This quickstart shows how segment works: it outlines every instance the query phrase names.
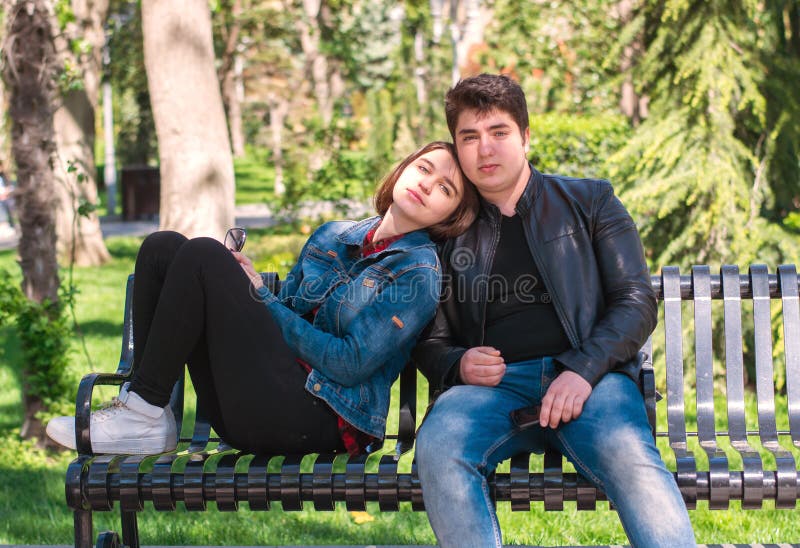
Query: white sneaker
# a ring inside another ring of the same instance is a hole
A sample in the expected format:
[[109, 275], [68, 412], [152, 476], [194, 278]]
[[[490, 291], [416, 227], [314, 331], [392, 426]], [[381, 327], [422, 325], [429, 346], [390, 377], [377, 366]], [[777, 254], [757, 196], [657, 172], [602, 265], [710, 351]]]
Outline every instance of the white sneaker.
[[[176, 422], [170, 407], [161, 408], [148, 403], [137, 394], [129, 391], [127, 382], [123, 387], [119, 396], [91, 415], [91, 443], [93, 452], [100, 454], [154, 454], [174, 450], [177, 444]], [[60, 444], [74, 450], [76, 446], [75, 423], [74, 416], [55, 417], [47, 424], [46, 431], [49, 437]]]

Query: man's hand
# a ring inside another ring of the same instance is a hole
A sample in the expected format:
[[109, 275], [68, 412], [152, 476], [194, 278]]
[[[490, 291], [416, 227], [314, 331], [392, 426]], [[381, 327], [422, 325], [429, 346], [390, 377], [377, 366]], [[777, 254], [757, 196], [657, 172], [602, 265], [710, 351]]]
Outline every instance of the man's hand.
[[592, 389], [590, 383], [573, 371], [566, 370], [559, 374], [549, 387], [543, 399], [539, 419], [540, 426], [555, 428], [561, 423], [566, 423], [578, 417], [581, 413], [585, 402], [591, 393]]
[[465, 384], [487, 386], [496, 386], [501, 380], [504, 375], [506, 368], [504, 360], [500, 355], [500, 351], [492, 347], [484, 346], [471, 348], [460, 358], [460, 375], [461, 379]]
[[232, 251], [232, 254], [244, 271], [250, 280], [254, 288], [258, 289], [263, 286], [263, 281], [260, 274], [255, 269], [251, 260], [243, 254], [239, 252]]

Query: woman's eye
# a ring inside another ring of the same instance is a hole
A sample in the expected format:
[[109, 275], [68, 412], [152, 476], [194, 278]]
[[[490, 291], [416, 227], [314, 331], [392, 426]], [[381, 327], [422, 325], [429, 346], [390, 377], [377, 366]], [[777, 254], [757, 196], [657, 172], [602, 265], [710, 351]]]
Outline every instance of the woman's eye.
[[440, 182], [439, 187], [443, 192], [446, 196], [450, 196], [451, 192], [447, 185], [441, 183]]
[[427, 174], [430, 172], [427, 166], [421, 164], [417, 166], [419, 171], [425, 174]]

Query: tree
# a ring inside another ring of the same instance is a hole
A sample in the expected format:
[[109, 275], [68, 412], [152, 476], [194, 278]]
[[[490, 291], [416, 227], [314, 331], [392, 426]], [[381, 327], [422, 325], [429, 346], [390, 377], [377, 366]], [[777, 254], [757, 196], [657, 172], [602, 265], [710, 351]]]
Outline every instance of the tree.
[[[17, 204], [21, 235], [18, 247], [19, 261], [23, 276], [22, 288], [26, 298], [37, 303], [58, 301], [59, 278], [56, 256], [56, 216], [57, 202], [52, 160], [56, 149], [53, 119], [58, 63], [54, 42], [55, 31], [51, 17], [53, 6], [46, 0], [7, 1], [4, 5], [7, 23], [3, 43], [3, 78], [9, 93], [9, 115], [12, 122], [11, 134], [12, 152], [16, 165], [18, 189]], [[43, 424], [36, 414], [44, 408], [41, 398], [30, 392], [27, 380], [23, 385], [25, 420], [21, 433], [23, 437], [44, 437]], [[26, 378], [36, 372], [26, 368]], [[45, 317], [40, 320], [46, 323], [49, 319]]]
[[[519, 81], [526, 94], [530, 112], [537, 113], [555, 111], [592, 114], [608, 112], [617, 108], [619, 83], [615, 77], [622, 52], [612, 54], [609, 60], [609, 51], [618, 34], [613, 15], [621, 2], [617, 0], [575, 0], [571, 2], [559, 2], [519, 0], [497, 0], [494, 5], [494, 18], [485, 31], [487, 47], [479, 57], [484, 71], [505, 73]], [[610, 70], [606, 69], [606, 62], [614, 67]]]
[[[98, 217], [92, 210], [97, 201], [96, 173], [94, 152], [95, 138], [95, 113], [99, 104], [102, 52], [105, 40], [104, 25], [108, 9], [108, 0], [74, 0], [63, 4], [59, 16], [64, 32], [56, 34], [55, 41], [62, 67], [60, 100], [54, 114], [54, 122], [58, 163], [55, 173], [56, 189], [59, 199], [56, 220], [59, 255], [81, 266], [100, 265], [109, 260], [110, 256], [104, 244]], [[81, 175], [80, 179], [68, 168], [75, 165]]]
[[214, 63], [210, 9], [204, 0], [142, 0], [144, 56], [151, 102], [158, 140], [161, 176], [160, 228], [179, 231], [190, 237], [209, 235], [220, 239], [233, 222], [234, 188], [233, 165], [224, 111]]
[[223, 100], [227, 117], [233, 155], [239, 157], [244, 155], [245, 137], [242, 116], [242, 104], [244, 100], [244, 83], [243, 79], [244, 65], [245, 35], [243, 29], [245, 11], [249, 8], [249, 3], [241, 0], [223, 0], [215, 14], [215, 19], [222, 20], [214, 26], [218, 29], [222, 44], [218, 56], [220, 60], [218, 71], [219, 77], [222, 87]]
[[[641, 61], [631, 69], [638, 89], [652, 98], [649, 117], [643, 121], [628, 144], [615, 159], [624, 200], [634, 213], [654, 265], [675, 264], [687, 267], [692, 263], [748, 263], [754, 260], [775, 264], [797, 258], [798, 240], [779, 223], [765, 215], [773, 193], [764, 175], [777, 167], [774, 154], [781, 115], [769, 114], [771, 99], [763, 93], [765, 89], [782, 90], [784, 97], [796, 97], [797, 69], [767, 72], [762, 60], [772, 41], [758, 39], [762, 34], [774, 35], [774, 26], [765, 26], [763, 9], [754, 1], [717, 0], [706, 2], [674, 2], [647, 0], [640, 5], [630, 23], [643, 31], [645, 49]], [[796, 132], [796, 120], [781, 126]], [[797, 168], [798, 158], [796, 152], [791, 160]]]

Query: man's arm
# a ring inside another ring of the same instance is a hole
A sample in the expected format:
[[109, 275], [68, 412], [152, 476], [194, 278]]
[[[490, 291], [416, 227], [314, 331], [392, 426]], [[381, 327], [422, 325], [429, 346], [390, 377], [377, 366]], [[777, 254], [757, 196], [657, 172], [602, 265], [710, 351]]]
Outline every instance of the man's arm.
[[593, 227], [594, 253], [600, 275], [606, 305], [603, 315], [599, 318], [588, 338], [577, 348], [571, 349], [557, 356], [556, 360], [567, 368], [551, 385], [543, 400], [539, 424], [555, 428], [558, 424], [578, 417], [595, 384], [615, 365], [631, 361], [655, 327], [657, 320], [657, 302], [653, 292], [640, 238], [635, 224], [609, 184], [600, 199]]
[[505, 373], [505, 363], [498, 349], [486, 346], [473, 347], [468, 349], [453, 342], [450, 333], [450, 327], [445, 314], [440, 306], [434, 319], [423, 334], [413, 353], [413, 359], [437, 392], [458, 384], [467, 384], [489, 386], [497, 386]]
[[452, 339], [449, 323], [443, 310], [443, 303], [440, 303], [434, 318], [421, 334], [419, 341], [412, 353], [412, 357], [418, 369], [424, 374], [433, 390], [442, 391], [456, 384], [460, 384], [459, 370], [458, 365], [462, 356], [466, 353], [467, 349], [455, 343]]

